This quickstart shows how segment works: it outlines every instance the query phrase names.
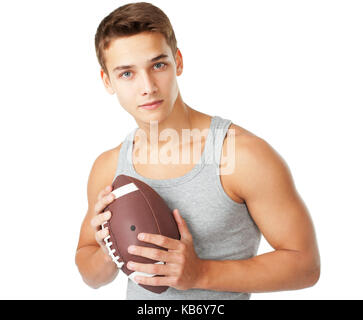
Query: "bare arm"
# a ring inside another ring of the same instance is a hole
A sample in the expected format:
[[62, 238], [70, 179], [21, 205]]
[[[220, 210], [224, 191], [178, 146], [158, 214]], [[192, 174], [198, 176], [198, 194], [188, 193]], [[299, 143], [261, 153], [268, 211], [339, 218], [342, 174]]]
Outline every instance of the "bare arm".
[[102, 223], [110, 219], [110, 215], [101, 212], [113, 199], [108, 198], [109, 195], [114, 196], [110, 193], [114, 170], [114, 162], [109, 151], [100, 155], [95, 161], [89, 176], [87, 191], [88, 199], [88, 210], [81, 227], [79, 239], [75, 259], [76, 264], [85, 283], [93, 288], [97, 288], [106, 284], [114, 280], [118, 273], [117, 267], [108, 255], [103, 240], [108, 234], [108, 229], [101, 230]]
[[298, 194], [295, 188], [291, 174], [285, 162], [270, 145], [258, 137], [254, 137], [248, 142], [236, 139], [236, 170], [233, 177], [235, 194], [244, 199], [251, 215], [267, 241], [276, 250], [245, 260], [229, 260], [225, 261], [205, 260], [203, 264], [204, 275], [196, 287], [210, 290], [244, 292], [262, 292], [300, 289], [314, 285], [318, 281], [320, 274], [320, 259], [312, 221], [307, 208]]

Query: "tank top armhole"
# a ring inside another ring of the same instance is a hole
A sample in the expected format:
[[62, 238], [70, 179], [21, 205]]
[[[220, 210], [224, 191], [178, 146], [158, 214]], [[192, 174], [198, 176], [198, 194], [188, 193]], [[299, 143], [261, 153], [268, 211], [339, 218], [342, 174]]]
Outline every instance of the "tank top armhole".
[[126, 172], [127, 168], [127, 162], [126, 164], [127, 159], [127, 155], [129, 147], [130, 140], [132, 135], [135, 130], [134, 130], [128, 134], [122, 144], [119, 151], [117, 162], [117, 166], [116, 170], [112, 183], [113, 183], [117, 176], [121, 174]]
[[237, 202], [230, 197], [226, 192], [223, 187], [221, 180], [220, 164], [222, 156], [223, 146], [228, 130], [232, 123], [232, 120], [222, 119], [223, 123], [219, 126], [215, 132], [214, 158], [215, 160], [213, 163], [215, 172], [214, 170], [215, 183], [216, 185], [222, 200], [226, 201], [230, 204], [235, 207], [240, 207], [246, 205], [244, 202], [242, 203]]

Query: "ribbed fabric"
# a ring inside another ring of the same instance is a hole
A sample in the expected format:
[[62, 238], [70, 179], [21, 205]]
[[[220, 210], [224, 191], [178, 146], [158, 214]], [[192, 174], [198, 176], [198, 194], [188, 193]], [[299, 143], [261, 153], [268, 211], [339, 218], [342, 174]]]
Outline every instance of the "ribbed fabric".
[[[201, 158], [191, 171], [180, 177], [169, 179], [152, 179], [139, 175], [135, 170], [132, 160], [133, 142], [137, 128], [128, 134], [120, 150], [117, 169], [114, 179], [120, 174], [132, 176], [150, 185], [166, 202], [171, 210], [177, 208], [185, 220], [192, 235], [196, 252], [201, 259], [224, 260], [234, 260], [247, 259], [256, 255], [260, 241], [261, 233], [252, 219], [245, 204], [238, 203], [230, 198], [225, 192], [221, 183], [219, 166], [224, 138], [232, 121], [214, 115], [212, 119]], [[138, 300], [143, 299], [148, 300], [161, 299], [165, 300], [178, 299], [187, 300], [192, 299], [199, 300], [245, 300], [250, 298], [250, 293], [242, 292], [227, 292], [195, 289], [187, 290], [178, 290], [171, 287], [161, 294], [155, 294], [137, 285], [129, 279], [128, 283], [126, 300]], [[221, 276], [225, 270], [220, 270]]]

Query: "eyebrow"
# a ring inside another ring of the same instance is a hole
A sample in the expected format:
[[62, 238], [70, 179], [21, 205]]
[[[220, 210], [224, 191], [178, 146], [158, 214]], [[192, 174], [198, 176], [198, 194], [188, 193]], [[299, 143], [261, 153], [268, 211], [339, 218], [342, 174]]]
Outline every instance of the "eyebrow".
[[[133, 67], [135, 67], [135, 65], [125, 65], [121, 66], [118, 66], [113, 69], [113, 72], [118, 71], [119, 71], [132, 68]], [[169, 56], [165, 54], [161, 54], [157, 56], [156, 57], [149, 60], [149, 62], [154, 62], [159, 60], [163, 58], [167, 58]]]

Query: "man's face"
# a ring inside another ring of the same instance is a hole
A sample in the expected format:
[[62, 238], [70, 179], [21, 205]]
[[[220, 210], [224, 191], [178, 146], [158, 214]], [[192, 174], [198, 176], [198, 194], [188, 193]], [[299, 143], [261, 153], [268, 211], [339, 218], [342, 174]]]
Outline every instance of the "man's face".
[[[112, 41], [110, 47], [104, 52], [106, 66], [109, 74], [109, 78], [101, 69], [101, 74], [107, 91], [112, 94], [116, 93], [118, 99], [121, 106], [137, 120], [147, 123], [152, 120], [163, 121], [171, 112], [179, 92], [176, 77], [182, 73], [182, 59], [179, 49], [174, 61], [173, 54], [163, 35], [159, 33], [144, 32], [139, 34], [131, 36], [119, 38]], [[155, 110], [145, 110], [139, 106], [156, 100], [164, 100], [162, 104]], [[151, 60], [161, 55], [165, 56], [159, 59]], [[125, 68], [120, 68], [124, 66], [132, 66]]]

